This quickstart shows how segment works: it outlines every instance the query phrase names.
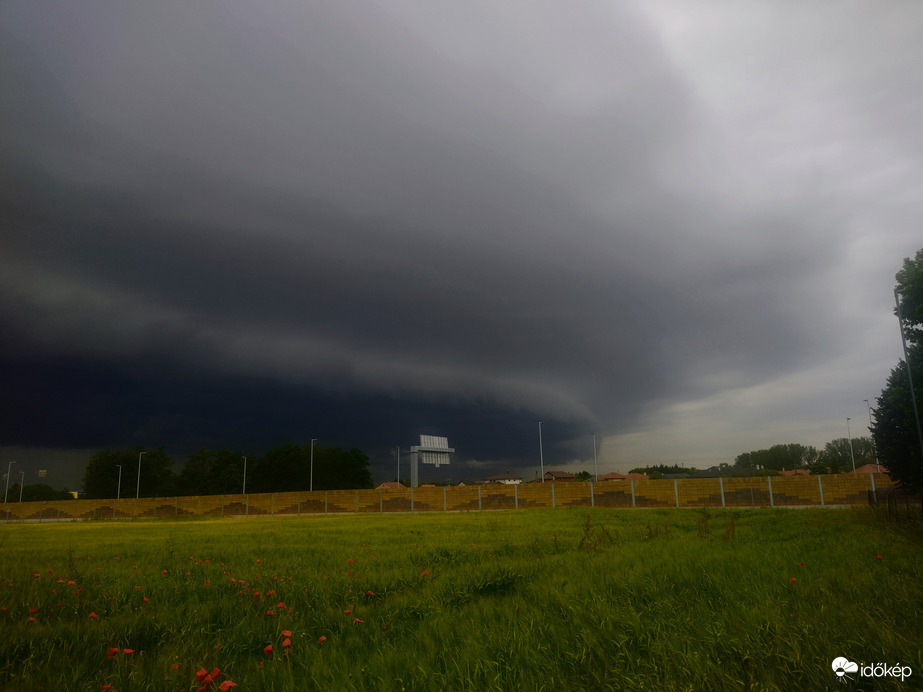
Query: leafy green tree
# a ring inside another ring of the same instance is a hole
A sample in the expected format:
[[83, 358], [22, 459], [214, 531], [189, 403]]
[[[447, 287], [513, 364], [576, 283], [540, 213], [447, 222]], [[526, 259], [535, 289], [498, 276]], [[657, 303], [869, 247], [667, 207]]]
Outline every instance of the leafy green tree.
[[[880, 462], [888, 467], [890, 475], [907, 491], [923, 493], [923, 457], [917, 419], [914, 410], [905, 362], [901, 361], [891, 372], [881, 395], [877, 399], [872, 430]], [[907, 352], [918, 407], [923, 408], [923, 248], [912, 259], [906, 258], [896, 276], [901, 305], [900, 312], [902, 330], [907, 344]]]
[[208, 495], [241, 493], [243, 489], [244, 471], [243, 454], [238, 450], [223, 450], [213, 451], [206, 449], [201, 449], [190, 454], [177, 479], [177, 492], [181, 495]]
[[[311, 486], [311, 446], [287, 445], [269, 450], [256, 461], [253, 476], [253, 492], [280, 492], [292, 490], [308, 490]], [[372, 488], [373, 483], [367, 454], [356, 448], [345, 450], [339, 447], [323, 447], [315, 446], [313, 456], [313, 490], [353, 489]], [[251, 482], [248, 477], [248, 491]]]
[[83, 478], [84, 494], [86, 498], [115, 498], [118, 492], [119, 474], [118, 465], [121, 465], [121, 497], [134, 497], [138, 491], [138, 476], [139, 454], [143, 453], [141, 463], [140, 497], [159, 497], [175, 495], [175, 479], [172, 469], [172, 461], [163, 447], [149, 450], [140, 447], [125, 450], [103, 450], [93, 455], [88, 464]]
[[777, 471], [804, 468], [815, 462], [819, 456], [816, 447], [793, 443], [775, 445], [767, 449], [753, 451], [741, 454], [735, 460], [735, 466], [740, 469], [754, 470], [758, 469], [773, 470]]
[[845, 473], [853, 470], [853, 458], [857, 469], [866, 464], [875, 462], [875, 451], [871, 437], [858, 437], [852, 439], [852, 452], [850, 448], [850, 440], [846, 436], [827, 442], [824, 449], [819, 455], [817, 460], [810, 466], [813, 473]]
[[587, 481], [592, 480], [596, 477], [591, 473], [585, 470], [578, 472], [574, 474], [574, 481]]

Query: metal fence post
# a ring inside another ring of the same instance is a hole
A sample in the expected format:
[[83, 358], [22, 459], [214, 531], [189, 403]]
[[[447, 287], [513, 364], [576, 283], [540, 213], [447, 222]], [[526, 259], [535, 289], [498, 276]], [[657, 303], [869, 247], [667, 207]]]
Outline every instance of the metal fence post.
[[411, 511], [413, 514], [414, 510], [414, 489], [415, 488], [411, 487]]
[[874, 477], [874, 473], [870, 473], [869, 476], [871, 483], [871, 488], [875, 504], [877, 505], [878, 503], [877, 491]]
[[823, 477], [820, 475], [817, 476], [818, 481], [818, 485], [820, 494], [820, 502], [822, 507], [825, 506], [823, 490], [821, 479]]
[[592, 481], [590, 481], [590, 491], [591, 507], [595, 507], [594, 489], [594, 485]]
[[478, 485], [478, 508], [480, 512], [482, 509], [481, 485]]
[[249, 494], [245, 496], [245, 516], [249, 516]]
[[553, 481], [552, 480], [551, 487], [551, 492], [552, 508], [556, 507], [555, 490], [555, 485]]
[[447, 487], [443, 485], [443, 496], [444, 494], [443, 501], [444, 499], [443, 506], [444, 504], [443, 511], [446, 512], [447, 510]]
[[328, 491], [324, 491], [325, 495], [324, 496], [324, 513], [327, 514], [328, 512]]
[[514, 484], [514, 505], [515, 509], [518, 509], [518, 484]]
[[270, 511], [271, 516], [274, 515], [274, 493], [272, 493], [271, 496], [271, 513]]
[[774, 499], [771, 478], [771, 476], [767, 476], [768, 487], [770, 504], [771, 507], [774, 507]]
[[380, 513], [383, 513], [383, 489], [381, 488], [379, 489], [380, 501]]
[[631, 489], [632, 509], [636, 508], [635, 490], [634, 485], [634, 480], [629, 481], [631, 485]]
[[721, 498], [722, 508], [726, 507], [725, 495], [723, 481], [723, 477], [719, 477], [719, 482]]
[[675, 504], [678, 509], [679, 507], [678, 486], [678, 480], [674, 478], [674, 486]]

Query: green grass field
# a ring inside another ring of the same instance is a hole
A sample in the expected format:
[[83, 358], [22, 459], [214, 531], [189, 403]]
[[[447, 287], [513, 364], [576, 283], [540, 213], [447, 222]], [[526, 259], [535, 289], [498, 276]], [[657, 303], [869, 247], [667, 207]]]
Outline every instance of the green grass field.
[[[11, 690], [440, 690], [731, 690], [922, 689], [923, 546], [912, 530], [896, 528], [862, 508], [847, 510], [595, 510], [539, 510], [419, 515], [364, 515], [200, 520], [0, 525], [0, 689]], [[914, 671], [908, 680], [862, 678], [839, 686], [830, 662], [841, 655], [859, 663], [908, 664]], [[214, 681], [195, 676], [220, 668]]]

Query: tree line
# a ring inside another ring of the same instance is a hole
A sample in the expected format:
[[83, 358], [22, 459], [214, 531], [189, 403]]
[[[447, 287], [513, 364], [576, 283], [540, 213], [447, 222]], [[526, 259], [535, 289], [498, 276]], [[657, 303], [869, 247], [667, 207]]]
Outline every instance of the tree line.
[[[269, 450], [260, 456], [244, 454], [241, 450], [217, 450], [201, 449], [189, 454], [178, 474], [173, 469], [173, 461], [164, 447], [149, 449], [141, 447], [98, 451], [88, 462], [83, 479], [84, 497], [106, 499], [112, 498], [188, 496], [295, 491], [348, 489], [373, 487], [368, 455], [358, 448], [346, 449], [335, 446], [313, 448], [313, 464], [311, 446], [290, 444]], [[140, 483], [138, 473], [140, 459]]]

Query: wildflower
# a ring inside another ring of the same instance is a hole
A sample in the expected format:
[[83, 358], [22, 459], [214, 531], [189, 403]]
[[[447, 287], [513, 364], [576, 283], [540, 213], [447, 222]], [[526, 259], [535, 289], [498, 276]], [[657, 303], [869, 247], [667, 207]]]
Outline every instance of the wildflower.
[[798, 565], [800, 567], [804, 567], [804, 562], [799, 562]]
[[124, 656], [129, 656], [135, 653], [135, 649], [125, 648], [122, 652]]
[[204, 586], [209, 586], [210, 584], [210, 580], [205, 580], [204, 582]]
[[796, 582], [796, 578], [795, 577], [791, 577], [789, 581], [791, 582], [789, 583], [794, 583]]
[[117, 654], [119, 653], [119, 648], [117, 647], [109, 647], [107, 650], [107, 658], [110, 660]]
[[368, 596], [374, 597], [375, 595], [374, 591], [368, 590], [367, 593]]
[[268, 644], [263, 650], [266, 657], [272, 657], [273, 653], [273, 648], [272, 644]]
[[347, 609], [343, 611], [345, 616], [349, 616], [352, 612], [352, 610], [351, 609]]
[[286, 608], [284, 602], [280, 602], [276, 604], [276, 608], [282, 610]]
[[165, 575], [169, 572], [165, 569], [163, 570], [162, 571], [162, 575]]
[[143, 597], [143, 603], [147, 604], [148, 603], [150, 602], [148, 598], [147, 597]]
[[876, 558], [874, 558], [878, 561], [881, 561], [883, 559], [881, 555], [876, 555]]
[[35, 622], [35, 618], [33, 617], [29, 617], [27, 621], [27, 622], [31, 623]]
[[34, 614], [39, 611], [38, 610], [37, 608], [29, 608], [29, 612], [30, 614]]
[[89, 618], [92, 619], [98, 619], [98, 615], [94, 612], [92, 612], [89, 614]]
[[421, 577], [425, 577], [429, 575], [429, 572], [427, 571], [423, 571], [420, 575]]
[[327, 639], [326, 636], [320, 636], [317, 642], [319, 645], [324, 643]]
[[179, 670], [179, 666], [180, 667], [178, 663], [172, 663], [171, 666], [171, 670], [175, 670], [173, 671]]
[[270, 609], [266, 611], [266, 615], [269, 617], [271, 617], [275, 615], [274, 611]]
[[285, 638], [282, 643], [283, 648], [290, 648], [292, 645], [290, 638]]
[[364, 621], [358, 618], [354, 618], [354, 623], [357, 624], [364, 624]]
[[290, 637], [292, 636], [292, 632], [289, 630], [283, 630], [281, 634], [282, 634], [283, 637]]
[[230, 689], [239, 685], [230, 680], [226, 680], [219, 686], [219, 690], [225, 692]]

